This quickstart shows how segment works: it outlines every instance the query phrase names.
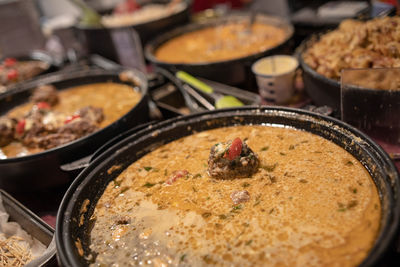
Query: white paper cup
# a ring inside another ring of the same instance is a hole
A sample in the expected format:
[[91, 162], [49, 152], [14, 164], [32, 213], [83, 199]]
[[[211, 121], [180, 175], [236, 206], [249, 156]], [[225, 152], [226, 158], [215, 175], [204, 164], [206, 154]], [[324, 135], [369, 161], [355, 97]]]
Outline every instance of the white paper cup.
[[284, 55], [277, 55], [275, 56], [265, 57], [255, 62], [252, 66], [252, 71], [255, 75], [260, 95], [263, 99], [269, 102], [274, 102], [278, 104], [286, 103], [293, 95], [295, 90], [294, 83], [295, 73], [299, 63], [295, 57]]

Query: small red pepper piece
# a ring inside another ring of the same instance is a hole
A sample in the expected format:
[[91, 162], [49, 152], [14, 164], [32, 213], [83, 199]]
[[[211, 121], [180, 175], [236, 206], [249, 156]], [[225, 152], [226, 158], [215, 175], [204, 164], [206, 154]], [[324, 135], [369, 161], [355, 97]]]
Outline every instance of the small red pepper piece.
[[79, 116], [81, 115], [74, 114], [76, 115], [69, 116], [64, 122], [65, 124], [69, 123], [74, 120], [81, 117]]
[[18, 121], [17, 125], [16, 126], [16, 130], [17, 134], [21, 134], [20, 135], [24, 132], [26, 123], [25, 119]]
[[174, 171], [170, 177], [165, 181], [166, 184], [171, 185], [178, 179], [183, 177], [187, 175], [188, 173], [188, 171], [186, 170], [177, 170], [179, 171]]
[[38, 102], [36, 105], [37, 108], [40, 109], [50, 109], [50, 105], [46, 102]]
[[237, 137], [232, 142], [232, 143], [227, 152], [225, 155], [226, 158], [232, 161], [233, 160], [237, 158], [241, 153], [242, 147], [242, 143], [241, 139]]
[[7, 79], [9, 80], [13, 80], [13, 81], [17, 79], [18, 77], [18, 71], [16, 69], [12, 69], [8, 71], [7, 74]]
[[16, 63], [18, 61], [14, 58], [6, 58], [3, 63], [5, 65], [3, 66], [9, 67], [14, 66]]
[[140, 7], [136, 1], [137, 0], [125, 0], [116, 6], [113, 13], [118, 14], [126, 14], [131, 13], [139, 9], [140, 9]]

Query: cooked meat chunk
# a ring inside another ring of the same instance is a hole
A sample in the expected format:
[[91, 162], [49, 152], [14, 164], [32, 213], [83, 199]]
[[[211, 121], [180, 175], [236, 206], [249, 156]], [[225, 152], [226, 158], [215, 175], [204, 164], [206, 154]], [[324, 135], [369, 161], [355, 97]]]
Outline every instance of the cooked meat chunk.
[[15, 139], [18, 140], [24, 144], [25, 146], [34, 148], [35, 147], [40, 147], [38, 143], [38, 139], [42, 138], [49, 134], [44, 124], [43, 124], [39, 121], [29, 120], [31, 119], [27, 119], [25, 120], [20, 120], [16, 126]]
[[[73, 134], [63, 133], [50, 133], [52, 134], [48, 134], [41, 136], [33, 136], [29, 139], [25, 138], [24, 140], [30, 141], [29, 146], [32, 147], [37, 147], [41, 148], [48, 149], [60, 146], [60, 145], [68, 143], [78, 138], [77, 137], [77, 136]], [[28, 144], [24, 144], [27, 145], [28, 147]]]
[[4, 146], [8, 144], [13, 140], [15, 129], [16, 124], [16, 120], [10, 118], [3, 116], [5, 117], [0, 117], [0, 146]]
[[57, 133], [64, 134], [71, 134], [76, 135], [76, 139], [89, 134], [93, 132], [99, 128], [92, 122], [84, 119], [76, 119], [66, 124], [58, 129]]
[[82, 118], [96, 123], [99, 123], [104, 120], [104, 118], [103, 109], [101, 108], [89, 106], [87, 106], [78, 110], [76, 113], [78, 115]]
[[21, 140], [26, 146], [31, 147], [37, 147], [47, 149], [53, 148], [73, 141], [89, 134], [97, 130], [97, 126], [89, 121], [81, 119], [78, 119], [73, 121], [66, 124], [52, 132], [47, 129], [44, 124], [40, 123], [36, 123], [31, 126], [30, 129], [26, 130]]
[[167, 185], [171, 185], [177, 180], [180, 178], [181, 178], [189, 174], [187, 170], [177, 170], [179, 171], [174, 171], [171, 175], [165, 182]]
[[236, 191], [232, 192], [230, 196], [234, 204], [237, 204], [249, 201], [250, 199], [250, 195], [248, 191], [244, 190], [245, 191]]
[[31, 97], [31, 100], [36, 103], [42, 102], [46, 102], [47, 103], [51, 106], [53, 106], [57, 104], [59, 100], [58, 95], [57, 89], [54, 86], [50, 85], [42, 85], [35, 89]]
[[234, 140], [222, 143], [218, 143], [212, 147], [208, 161], [208, 171], [209, 175], [216, 178], [227, 179], [233, 179], [237, 177], [247, 177], [251, 176], [255, 172], [256, 172], [259, 164], [259, 160], [257, 155], [247, 146], [246, 142], [242, 142], [241, 138], [235, 138]]

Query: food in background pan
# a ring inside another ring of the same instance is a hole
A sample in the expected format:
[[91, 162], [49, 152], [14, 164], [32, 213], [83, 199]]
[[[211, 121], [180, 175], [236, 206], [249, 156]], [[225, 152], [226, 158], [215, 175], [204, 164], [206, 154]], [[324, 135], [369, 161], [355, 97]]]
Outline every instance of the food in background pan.
[[322, 75], [329, 78], [335, 79], [339, 79], [341, 70], [347, 68], [359, 68], [400, 67], [400, 17], [386, 17], [370, 20], [365, 22], [353, 20], [346, 20], [341, 23], [337, 29], [324, 35], [317, 41], [310, 46], [302, 55], [305, 63]]
[[29, 103], [19, 106], [11, 110], [4, 116], [0, 118], [0, 158], [17, 157], [39, 152], [65, 144], [85, 136], [105, 127], [118, 119], [125, 114], [139, 102], [141, 94], [137, 92], [127, 85], [109, 82], [83, 85], [59, 91], [54, 86], [50, 85], [39, 86], [33, 93], [30, 99]]
[[255, 22], [250, 29], [248, 21], [244, 20], [241, 22], [231, 22], [216, 26], [206, 28], [183, 34], [168, 41], [163, 44], [156, 50], [155, 55], [158, 60], [170, 63], [204, 63], [228, 60], [244, 57], [261, 52], [276, 46], [283, 42], [287, 37], [287, 33], [281, 28], [259, 22]]
[[36, 60], [28, 60], [20, 61], [13, 58], [5, 58], [0, 64], [0, 87], [8, 86], [9, 85], [18, 82], [33, 78], [45, 70], [49, 67], [48, 63]]
[[167, 4], [149, 4], [142, 6], [138, 4], [133, 0], [128, 0], [123, 2], [115, 8], [112, 15], [106, 15], [101, 18], [101, 22], [103, 26], [108, 27], [120, 27], [134, 25], [156, 20], [172, 15], [181, 11], [186, 8], [186, 3], [179, 1], [174, 0]]
[[153, 264], [159, 266], [201, 266], [205, 265], [228, 266], [295, 266], [314, 265], [357, 266], [366, 257], [374, 243], [380, 226], [381, 207], [377, 190], [371, 177], [362, 164], [346, 151], [330, 141], [313, 134], [298, 130], [267, 126], [236, 126], [200, 132], [159, 147], [132, 164], [110, 183], [99, 200], [92, 216], [91, 248], [95, 256], [92, 266], [129, 265]]

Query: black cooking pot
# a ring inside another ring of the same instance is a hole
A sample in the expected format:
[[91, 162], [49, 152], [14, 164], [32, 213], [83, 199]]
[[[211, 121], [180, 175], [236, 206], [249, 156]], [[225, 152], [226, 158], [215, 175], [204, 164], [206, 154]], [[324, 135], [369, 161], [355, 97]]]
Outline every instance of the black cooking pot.
[[[113, 39], [117, 40], [118, 36], [121, 31], [125, 31], [128, 29], [134, 29], [139, 36], [143, 47], [152, 38], [153, 38], [159, 34], [178, 26], [188, 22], [190, 17], [190, 10], [191, 2], [190, 0], [186, 0], [186, 7], [182, 10], [167, 17], [165, 17], [155, 20], [138, 24], [131, 25], [112, 28], [90, 27], [86, 27], [79, 24], [75, 26], [75, 30], [80, 41], [86, 45], [89, 53], [94, 54], [98, 54], [116, 62], [121, 62], [121, 50], [126, 49], [126, 44], [116, 43]], [[155, 3], [160, 3], [165, 4], [170, 1], [155, 1]]]
[[340, 81], [334, 79], [328, 78], [320, 74], [310, 67], [304, 60], [302, 54], [310, 47], [319, 39], [319, 35], [313, 35], [313, 36], [303, 41], [300, 45], [296, 50], [300, 65], [303, 70], [303, 74], [304, 86], [306, 91], [315, 104], [319, 106], [326, 105], [332, 107], [335, 111], [340, 111], [340, 107], [341, 87]]
[[91, 154], [102, 145], [119, 133], [127, 130], [138, 124], [148, 121], [148, 102], [147, 81], [143, 73], [134, 71], [135, 82], [124, 82], [119, 76], [120, 71], [91, 70], [68, 73], [55, 73], [25, 84], [12, 92], [8, 92], [0, 96], [0, 115], [3, 115], [11, 109], [28, 101], [33, 89], [42, 84], [53, 84], [58, 90], [62, 90], [79, 85], [112, 81], [119, 83], [125, 83], [132, 86], [132, 90], [137, 90], [143, 95], [137, 105], [115, 122], [100, 130], [67, 144], [35, 154], [20, 157], [4, 159], [0, 159], [0, 188], [7, 190], [9, 192], [30, 192], [53, 187], [64, 185], [72, 180], [77, 173], [72, 171], [68, 172], [61, 169], [61, 166], [77, 160]]
[[252, 77], [251, 66], [253, 62], [262, 57], [267, 56], [272, 54], [283, 53], [293, 35], [294, 30], [292, 25], [284, 19], [278, 17], [274, 17], [262, 14], [257, 14], [256, 21], [267, 24], [276, 26], [282, 29], [286, 32], [285, 40], [278, 45], [274, 47], [248, 56], [230, 60], [206, 63], [169, 63], [158, 60], [155, 56], [156, 50], [164, 43], [180, 35], [209, 27], [213, 27], [236, 21], [249, 21], [251, 13], [233, 13], [233, 14], [212, 20], [208, 22], [199, 24], [192, 24], [175, 29], [162, 35], [148, 43], [145, 48], [145, 55], [148, 60], [154, 64], [174, 72], [178, 70], [182, 70], [194, 75], [209, 79], [215, 81], [232, 85], [242, 85], [248, 79]]
[[[1, 58], [0, 57], [0, 62], [4, 61], [7, 58], [14, 58], [18, 61], [38, 61], [42, 62], [46, 64], [46, 67], [39, 73], [35, 76], [30, 79], [13, 84], [8, 85], [6, 89], [7, 91], [12, 90], [20, 86], [22, 82], [25, 82], [31, 80], [36, 79], [41, 75], [47, 74], [54, 71], [58, 70], [59, 66], [56, 64], [51, 55], [43, 51], [37, 50], [33, 50], [35, 51], [30, 51], [29, 53], [23, 54], [8, 55]], [[1, 90], [0, 93], [4, 93]]]
[[[57, 252], [59, 263], [64, 266], [85, 266], [89, 264], [88, 257], [91, 253], [89, 248], [90, 220], [97, 202], [103, 193], [109, 182], [118, 176], [121, 172], [138, 159], [161, 145], [196, 132], [221, 127], [236, 125], [263, 125], [268, 124], [289, 127], [313, 133], [331, 141], [345, 149], [361, 162], [371, 175], [378, 190], [382, 206], [381, 228], [374, 245], [366, 259], [362, 262], [361, 266], [372, 266], [382, 257], [393, 241], [399, 225], [400, 205], [399, 192], [400, 188], [399, 175], [391, 160], [385, 152], [365, 135], [352, 127], [332, 118], [300, 110], [287, 108], [246, 107], [232, 109], [218, 110], [176, 118], [159, 123], [134, 134], [117, 143], [93, 161], [74, 181], [65, 195], [58, 212], [56, 230], [56, 236]], [[117, 165], [121, 167], [111, 173], [107, 172], [111, 167]], [[82, 254], [78, 253], [81, 247], [76, 244], [82, 244]]]

